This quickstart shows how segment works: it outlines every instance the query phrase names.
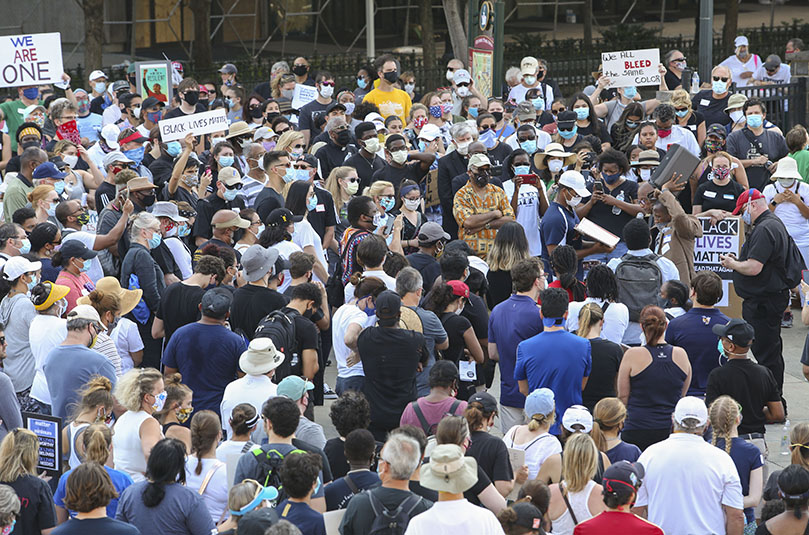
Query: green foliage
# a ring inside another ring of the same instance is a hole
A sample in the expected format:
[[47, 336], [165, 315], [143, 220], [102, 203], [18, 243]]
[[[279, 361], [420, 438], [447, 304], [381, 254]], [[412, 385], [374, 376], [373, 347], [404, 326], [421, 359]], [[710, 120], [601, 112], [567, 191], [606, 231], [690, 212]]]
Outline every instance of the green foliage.
[[638, 49], [654, 43], [659, 40], [659, 28], [651, 28], [642, 24], [618, 24], [602, 32], [603, 40], [602, 50], [605, 51]]

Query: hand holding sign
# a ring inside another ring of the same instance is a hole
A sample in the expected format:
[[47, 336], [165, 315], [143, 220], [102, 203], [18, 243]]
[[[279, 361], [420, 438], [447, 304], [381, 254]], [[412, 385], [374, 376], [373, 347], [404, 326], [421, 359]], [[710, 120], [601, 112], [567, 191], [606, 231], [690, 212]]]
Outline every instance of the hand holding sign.
[[228, 123], [226, 110], [221, 108], [216, 110], [188, 115], [170, 119], [163, 119], [158, 124], [160, 131], [161, 139], [164, 143], [185, 138], [188, 134], [199, 135], [228, 130]]
[[602, 76], [608, 78], [610, 82], [610, 87], [619, 87], [659, 85], [661, 75], [658, 70], [660, 64], [659, 49], [645, 49], [639, 50], [602, 53], [602, 61], [603, 67]]

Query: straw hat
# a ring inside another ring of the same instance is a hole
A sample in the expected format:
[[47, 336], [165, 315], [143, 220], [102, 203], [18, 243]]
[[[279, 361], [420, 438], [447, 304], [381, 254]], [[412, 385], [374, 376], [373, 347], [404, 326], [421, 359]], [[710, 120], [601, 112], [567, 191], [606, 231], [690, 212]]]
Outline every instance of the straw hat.
[[[132, 311], [142, 298], [143, 289], [127, 290], [122, 288], [116, 277], [104, 277], [97, 281], [96, 286], [96, 290], [112, 294], [117, 295], [120, 301], [121, 309], [119, 314], [124, 315]], [[77, 304], [91, 305], [90, 296], [82, 296], [77, 299]]]
[[576, 160], [576, 155], [573, 153], [565, 152], [564, 147], [558, 143], [551, 143], [546, 146], [545, 151], [534, 154], [534, 164], [537, 169], [545, 169], [547, 166], [545, 162], [548, 156], [565, 158], [564, 163], [565, 166], [569, 166], [575, 164]]
[[228, 132], [224, 139], [230, 139], [234, 137], [245, 135], [253, 135], [253, 130], [258, 129], [258, 125], [249, 126], [245, 121], [237, 121], [230, 125]]

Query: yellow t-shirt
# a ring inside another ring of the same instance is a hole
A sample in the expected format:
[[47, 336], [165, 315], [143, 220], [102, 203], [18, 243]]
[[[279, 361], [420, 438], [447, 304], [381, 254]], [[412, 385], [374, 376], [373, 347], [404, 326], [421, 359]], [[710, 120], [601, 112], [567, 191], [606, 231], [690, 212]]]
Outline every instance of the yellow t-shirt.
[[396, 115], [400, 117], [404, 124], [407, 124], [407, 120], [412, 104], [410, 97], [406, 92], [398, 89], [393, 89], [392, 91], [386, 92], [376, 88], [364, 96], [363, 101], [370, 102], [376, 105], [379, 109], [381, 114], [385, 119], [392, 115]]

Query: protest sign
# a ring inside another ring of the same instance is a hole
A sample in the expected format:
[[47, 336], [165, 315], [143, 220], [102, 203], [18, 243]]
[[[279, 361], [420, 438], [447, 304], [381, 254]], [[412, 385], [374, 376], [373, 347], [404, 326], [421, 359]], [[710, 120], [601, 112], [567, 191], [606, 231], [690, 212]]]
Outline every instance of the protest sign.
[[4, 36], [0, 40], [0, 64], [2, 68], [0, 72], [0, 87], [8, 87], [49, 84], [60, 82], [63, 74], [62, 50], [60, 32]]
[[160, 102], [167, 105], [171, 102], [172, 96], [172, 83], [170, 62], [166, 61], [153, 62], [140, 62], [136, 63], [136, 79], [137, 91], [144, 99], [148, 97], [154, 97]]
[[190, 133], [196, 135], [201, 135], [216, 132], [223, 132], [228, 130], [228, 126], [227, 114], [224, 108], [170, 119], [164, 119], [158, 122], [162, 142], [168, 142], [185, 138]]
[[62, 472], [61, 440], [62, 422], [61, 418], [53, 416], [34, 413], [22, 412], [24, 427], [34, 433], [39, 438], [39, 460], [37, 466], [37, 472], [44, 471], [49, 475], [58, 477]]
[[316, 99], [317, 97], [317, 89], [314, 87], [301, 84], [296, 84], [291, 105], [292, 108], [298, 110], [303, 106]]
[[720, 260], [720, 256], [732, 253], [739, 256], [744, 234], [743, 225], [739, 217], [730, 217], [713, 224], [708, 216], [699, 218], [703, 231], [703, 236], [695, 239], [694, 254], [694, 263], [695, 271], [710, 270], [718, 274], [722, 280], [723, 286], [723, 297], [717, 305], [724, 313], [731, 317], [741, 317], [741, 300], [736, 294], [733, 288], [732, 275], [733, 271], [722, 266]]
[[602, 75], [610, 80], [609, 87], [647, 86], [660, 84], [660, 75], [658, 71], [660, 60], [659, 49], [643, 49], [637, 50], [602, 53]]

